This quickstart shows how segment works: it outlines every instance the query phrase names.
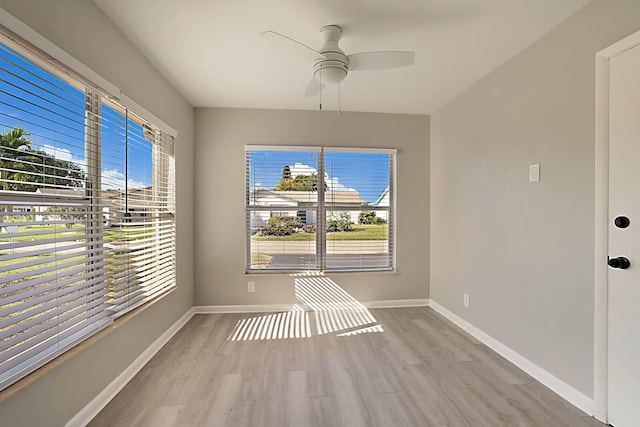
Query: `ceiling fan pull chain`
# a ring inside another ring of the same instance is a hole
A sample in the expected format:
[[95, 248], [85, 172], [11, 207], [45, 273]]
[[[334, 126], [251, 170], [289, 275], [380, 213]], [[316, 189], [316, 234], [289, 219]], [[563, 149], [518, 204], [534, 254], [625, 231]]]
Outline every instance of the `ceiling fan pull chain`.
[[321, 112], [322, 108], [322, 72], [320, 69], [319, 78], [320, 85], [319, 100], [319, 109]]

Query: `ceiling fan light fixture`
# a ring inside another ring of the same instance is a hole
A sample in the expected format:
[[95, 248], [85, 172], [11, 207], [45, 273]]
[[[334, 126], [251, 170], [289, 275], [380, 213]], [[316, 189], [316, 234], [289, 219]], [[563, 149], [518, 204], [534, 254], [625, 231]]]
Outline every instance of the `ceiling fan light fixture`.
[[325, 85], [336, 85], [343, 81], [347, 75], [347, 71], [344, 67], [334, 66], [322, 66], [317, 69], [314, 73], [315, 78], [320, 82]]

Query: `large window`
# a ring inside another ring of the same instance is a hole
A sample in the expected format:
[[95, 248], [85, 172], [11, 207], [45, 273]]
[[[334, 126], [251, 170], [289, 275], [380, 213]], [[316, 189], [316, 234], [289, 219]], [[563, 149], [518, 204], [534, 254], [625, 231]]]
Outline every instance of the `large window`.
[[246, 272], [317, 270], [324, 271], [370, 271], [394, 269], [395, 173], [396, 150], [298, 147], [246, 146]]
[[175, 222], [173, 137], [117, 102], [113, 98], [67, 70], [63, 70], [28, 46], [3, 36], [0, 46], [0, 389], [4, 388], [111, 323], [118, 317], [175, 287]]

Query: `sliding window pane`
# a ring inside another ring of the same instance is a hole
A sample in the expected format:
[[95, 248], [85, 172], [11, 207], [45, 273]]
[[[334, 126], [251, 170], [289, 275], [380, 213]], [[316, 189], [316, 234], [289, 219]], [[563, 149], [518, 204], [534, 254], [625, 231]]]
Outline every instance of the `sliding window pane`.
[[102, 201], [107, 228], [109, 261], [109, 290], [110, 302], [116, 318], [167, 291], [175, 286], [175, 187], [173, 183], [175, 176], [172, 138], [167, 136], [140, 118], [116, 105], [105, 102], [101, 107], [103, 160], [102, 169]]
[[386, 270], [390, 268], [392, 261], [391, 257], [392, 253], [389, 243], [389, 228], [387, 211], [353, 210], [327, 211], [326, 258], [326, 270], [332, 271]]
[[247, 270], [277, 270], [288, 271], [317, 269], [316, 226], [318, 215], [318, 153], [313, 151], [303, 151], [267, 150], [248, 150], [246, 159], [247, 259]]
[[360, 151], [354, 149], [349, 151], [333, 151], [326, 149], [324, 153], [326, 188], [324, 199], [326, 215], [326, 253], [325, 266], [328, 271], [388, 270], [393, 268], [393, 233], [391, 217], [392, 208], [393, 166], [394, 155], [389, 153]]
[[96, 153], [90, 129], [95, 129], [95, 118], [87, 110], [88, 92], [80, 85], [43, 67], [34, 57], [3, 44], [0, 48], [0, 389], [22, 377], [109, 323], [104, 283], [105, 258], [99, 207], [95, 206], [92, 190], [96, 182], [90, 162]]
[[250, 234], [250, 270], [280, 270], [287, 271], [316, 269], [317, 264], [316, 249], [315, 224], [305, 224], [299, 215], [305, 212], [309, 217], [316, 212], [298, 211], [275, 211], [261, 210], [250, 212], [251, 229]]

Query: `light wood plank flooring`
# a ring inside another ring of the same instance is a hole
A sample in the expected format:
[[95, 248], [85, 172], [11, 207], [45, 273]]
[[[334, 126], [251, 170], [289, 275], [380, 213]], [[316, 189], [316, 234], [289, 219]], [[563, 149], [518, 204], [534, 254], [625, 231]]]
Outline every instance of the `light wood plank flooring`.
[[194, 316], [92, 422], [90, 426], [346, 426], [543, 426], [605, 426], [577, 409], [429, 308], [369, 309], [376, 323], [363, 325], [354, 311], [336, 319], [316, 317], [315, 313], [293, 313], [305, 321], [287, 323], [290, 332], [283, 332], [283, 322], [265, 322], [265, 318], [279, 320], [272, 314], [222, 314]]

